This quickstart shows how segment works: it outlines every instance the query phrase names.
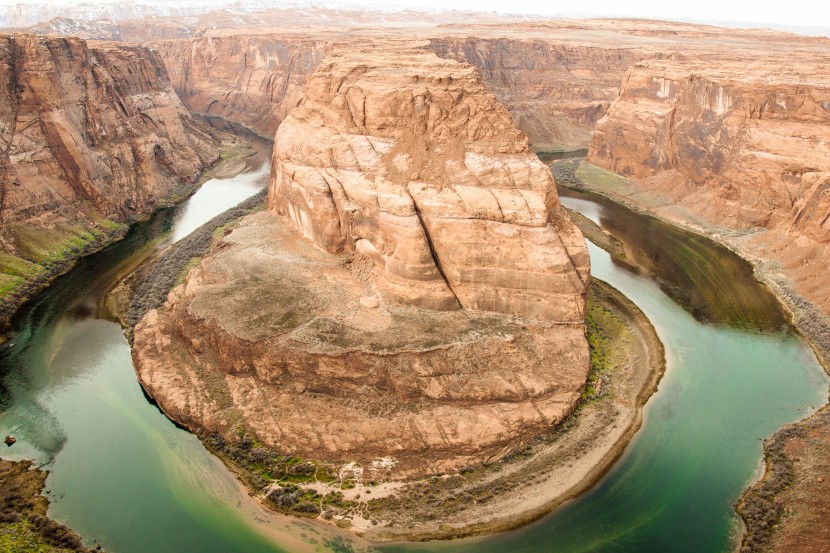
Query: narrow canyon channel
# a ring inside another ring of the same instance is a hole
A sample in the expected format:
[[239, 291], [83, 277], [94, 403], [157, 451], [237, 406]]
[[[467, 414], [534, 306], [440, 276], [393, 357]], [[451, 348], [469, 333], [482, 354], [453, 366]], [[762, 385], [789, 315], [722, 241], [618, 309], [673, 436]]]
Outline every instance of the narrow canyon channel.
[[[713, 243], [683, 234], [604, 200], [567, 193], [561, 202], [614, 234], [624, 245], [628, 261], [622, 261], [589, 243], [593, 274], [621, 290], [649, 316], [666, 347], [667, 372], [646, 408], [644, 425], [624, 455], [592, 490], [527, 528], [481, 539], [377, 547], [383, 551], [546, 551], [717, 551], [730, 549], [740, 525], [732, 507], [746, 485], [759, 473], [763, 439], [782, 425], [810, 413], [827, 399], [828, 380], [808, 346], [794, 333], [768, 292], [753, 280], [749, 266]], [[97, 317], [102, 296], [142, 251], [172, 243], [225, 209], [256, 193], [267, 179], [268, 167], [264, 161], [237, 177], [206, 182], [188, 201], [133, 227], [127, 239], [81, 261], [78, 266], [27, 305], [15, 319], [13, 339], [0, 351], [0, 435], [15, 434], [19, 443], [1, 450], [3, 459], [32, 459], [49, 469], [50, 514], [113, 553], [320, 551], [371, 550], [369, 545], [311, 523], [268, 513], [247, 496], [232, 474], [190, 434], [169, 422], [143, 395], [133, 371], [129, 346], [118, 324]]]

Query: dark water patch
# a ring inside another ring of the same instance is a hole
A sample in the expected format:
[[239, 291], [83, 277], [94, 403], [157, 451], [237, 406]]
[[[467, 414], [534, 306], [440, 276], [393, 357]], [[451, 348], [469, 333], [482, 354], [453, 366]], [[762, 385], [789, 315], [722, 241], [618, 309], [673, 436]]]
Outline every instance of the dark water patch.
[[598, 223], [607, 232], [624, 245], [625, 259], [613, 258], [618, 266], [655, 280], [664, 292], [701, 322], [763, 332], [778, 332], [789, 328], [788, 318], [773, 294], [756, 280], [751, 264], [712, 240], [671, 226], [655, 218], [636, 213], [600, 195], [587, 192], [561, 189], [560, 197], [588, 200], [601, 206]]
[[588, 153], [588, 149], [579, 149], [579, 150], [556, 152], [535, 152], [539, 159], [546, 163], [550, 163], [554, 161], [575, 158], [582, 158], [586, 157]]

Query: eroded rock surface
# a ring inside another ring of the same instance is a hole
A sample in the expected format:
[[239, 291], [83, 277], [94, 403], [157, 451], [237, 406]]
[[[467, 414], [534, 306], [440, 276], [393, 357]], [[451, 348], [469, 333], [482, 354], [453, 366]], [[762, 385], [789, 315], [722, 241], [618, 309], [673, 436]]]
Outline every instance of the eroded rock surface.
[[352, 252], [370, 258], [375, 266], [376, 283], [388, 301], [437, 309], [469, 308], [580, 323], [589, 262], [582, 234], [572, 225], [560, 207], [550, 170], [530, 152], [526, 138], [513, 124], [509, 114], [485, 88], [475, 68], [418, 50], [396, 50], [397, 59], [383, 60], [363, 50], [334, 51], [307, 81], [305, 99], [285, 120], [276, 135], [268, 207], [287, 218], [305, 236], [327, 253]]
[[144, 48], [105, 43], [90, 44], [78, 39], [14, 35], [0, 38], [0, 69], [3, 82], [0, 121], [2, 151], [3, 200], [2, 221], [4, 225], [26, 222], [38, 217], [60, 218], [70, 209], [84, 209], [84, 202], [104, 216], [120, 222], [149, 212], [157, 200], [182, 183], [194, 181], [204, 165], [218, 158], [215, 140], [196, 125], [171, 88], [163, 65], [156, 54]]
[[830, 314], [830, 284], [823, 270], [830, 240], [830, 191], [830, 76], [821, 64], [821, 58], [807, 57], [795, 64], [773, 59], [758, 68], [743, 59], [708, 60], [705, 67], [700, 61], [650, 61], [634, 65], [625, 80], [619, 98], [597, 126], [588, 160], [631, 178], [644, 193], [653, 195], [653, 204], [667, 204], [663, 211], [684, 210], [687, 218], [703, 226], [736, 230], [747, 234], [738, 240], [749, 254], [783, 264], [784, 273], [795, 282], [797, 290]]
[[0, 206], [0, 288], [6, 296], [0, 318], [5, 318], [21, 298], [15, 291], [47, 273], [57, 263], [69, 262], [89, 245], [105, 243], [121, 224], [152, 212], [160, 199], [195, 181], [203, 167], [219, 158], [218, 141], [187, 113], [170, 85], [165, 68], [158, 55], [148, 49], [111, 43], [88, 43], [79, 39], [16, 34], [0, 36]]
[[588, 278], [588, 255], [582, 236], [561, 211], [550, 172], [529, 151], [526, 140], [471, 66], [441, 59], [425, 51], [398, 47], [391, 56], [384, 48], [333, 51], [308, 80], [304, 101], [285, 119], [277, 135], [268, 210], [243, 219], [170, 296], [163, 309], [150, 312], [135, 329], [134, 358], [142, 384], [171, 417], [192, 429], [235, 437], [239, 424], [278, 449], [340, 464], [358, 462], [366, 476], [398, 477], [451, 470], [503, 456], [566, 418], [584, 388], [589, 362], [584, 327], [584, 301]]

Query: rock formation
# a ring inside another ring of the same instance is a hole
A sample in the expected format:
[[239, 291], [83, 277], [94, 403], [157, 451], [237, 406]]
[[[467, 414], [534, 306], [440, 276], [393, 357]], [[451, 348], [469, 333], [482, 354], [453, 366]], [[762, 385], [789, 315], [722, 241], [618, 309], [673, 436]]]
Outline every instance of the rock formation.
[[[52, 264], [68, 261], [90, 243], [106, 241], [118, 224], [149, 214], [160, 200], [195, 180], [203, 166], [218, 159], [217, 142], [187, 113], [171, 88], [163, 64], [155, 52], [142, 48], [106, 43], [88, 44], [82, 40], [17, 34], [0, 37], [0, 175], [0, 278], [4, 294], [25, 285], [32, 277], [42, 277]], [[4, 296], [4, 307], [10, 308], [18, 301]]]
[[[192, 112], [217, 114], [242, 123], [263, 136], [271, 137], [281, 121], [301, 97], [303, 82], [333, 44], [381, 37], [392, 40], [424, 40], [424, 46], [441, 57], [469, 63], [478, 68], [485, 83], [511, 114], [517, 126], [528, 136], [535, 151], [554, 151], [587, 148], [595, 122], [605, 114], [630, 66], [642, 60], [710, 56], [729, 51], [748, 59], [788, 52], [797, 57], [813, 57], [827, 48], [822, 39], [761, 30], [724, 29], [683, 23], [635, 20], [568, 20], [490, 24], [471, 17], [466, 25], [451, 19], [439, 26], [425, 15], [420, 22], [406, 21], [406, 39], [393, 29], [396, 20], [363, 22], [360, 28], [341, 18], [347, 15], [282, 13], [276, 19], [265, 17], [240, 23], [218, 18], [189, 40], [161, 41], [152, 43], [166, 62], [173, 83], [184, 103]], [[312, 41], [307, 30], [298, 31], [297, 26], [315, 24]]]
[[304, 235], [329, 254], [353, 251], [372, 260], [378, 274], [376, 283], [387, 300], [437, 309], [470, 308], [570, 322], [582, 321], [582, 296], [589, 266], [583, 238], [561, 212], [550, 169], [531, 155], [525, 136], [515, 128], [508, 113], [484, 87], [474, 68], [418, 51], [410, 52], [399, 62], [380, 63], [368, 55], [332, 54], [307, 81], [305, 98], [279, 128], [275, 141], [269, 208], [288, 219]]
[[588, 255], [582, 236], [560, 209], [551, 173], [529, 150], [526, 137], [514, 127], [508, 113], [485, 88], [476, 69], [417, 49], [368, 46], [337, 49], [309, 77], [304, 98], [285, 120], [276, 135], [268, 211], [244, 218], [171, 294], [163, 310], [151, 311], [135, 329], [134, 356], [141, 383], [171, 417], [192, 429], [234, 437], [240, 421], [262, 441], [281, 450], [336, 463], [357, 462], [367, 470], [397, 477], [456, 469], [502, 456], [567, 417], [583, 389], [589, 365], [584, 326], [584, 300], [588, 277]]
[[750, 66], [745, 60], [725, 59], [717, 61], [649, 61], [634, 65], [625, 80], [620, 95], [597, 126], [588, 158], [591, 162], [634, 179], [638, 188], [667, 204], [681, 207], [699, 224], [751, 233], [740, 240], [756, 257], [780, 261], [801, 292], [830, 314], [829, 284], [822, 268], [830, 239], [828, 184], [830, 180], [830, 73], [820, 68], [822, 60], [807, 58], [791, 64], [772, 60], [762, 67]]
[[643, 59], [645, 52], [632, 48], [621, 48], [612, 43], [599, 45], [538, 38], [493, 38], [485, 36], [481, 37], [452, 38], [430, 38], [430, 49], [442, 57], [470, 63], [479, 69], [485, 82], [512, 115], [517, 125], [527, 135], [535, 151], [571, 151], [585, 148], [589, 142], [596, 121], [602, 117], [617, 94], [621, 77], [632, 64]]
[[239, 123], [269, 139], [273, 137], [280, 122], [302, 97], [302, 87], [306, 79], [323, 57], [324, 49], [330, 42], [324, 38], [312, 38], [306, 33], [283, 36], [218, 32], [198, 39], [154, 43], [153, 48], [158, 50], [168, 69], [173, 86], [185, 106], [192, 112], [225, 118]]

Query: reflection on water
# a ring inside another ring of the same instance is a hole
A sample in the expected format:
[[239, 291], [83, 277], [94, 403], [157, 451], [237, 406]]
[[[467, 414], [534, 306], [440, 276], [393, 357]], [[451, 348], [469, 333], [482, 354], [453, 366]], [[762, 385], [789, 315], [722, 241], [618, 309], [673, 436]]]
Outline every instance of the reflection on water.
[[614, 203], [600, 195], [579, 192], [563, 189], [560, 193], [563, 205], [571, 205], [578, 210], [587, 209], [584, 214], [625, 245], [626, 261], [612, 259], [616, 265], [625, 269], [635, 269], [639, 274], [654, 279], [665, 293], [687, 310], [699, 321], [761, 331], [777, 331], [788, 328], [786, 316], [770, 291], [755, 280], [752, 266], [725, 248], [706, 238], [688, 233], [670, 226], [654, 218], [637, 214]]
[[174, 226], [171, 240], [175, 242], [188, 235], [207, 221], [227, 210], [229, 205], [234, 206], [255, 194], [262, 188], [262, 183], [269, 177], [270, 165], [263, 164], [259, 169], [245, 173], [234, 178], [233, 186], [228, 186], [225, 180], [215, 179], [208, 181], [201, 186], [198, 194], [191, 198], [177, 213], [173, 220]]
[[577, 150], [564, 152], [537, 152], [537, 156], [542, 161], [546, 163], [550, 163], [558, 160], [574, 158], [584, 158], [588, 153], [588, 149]]

